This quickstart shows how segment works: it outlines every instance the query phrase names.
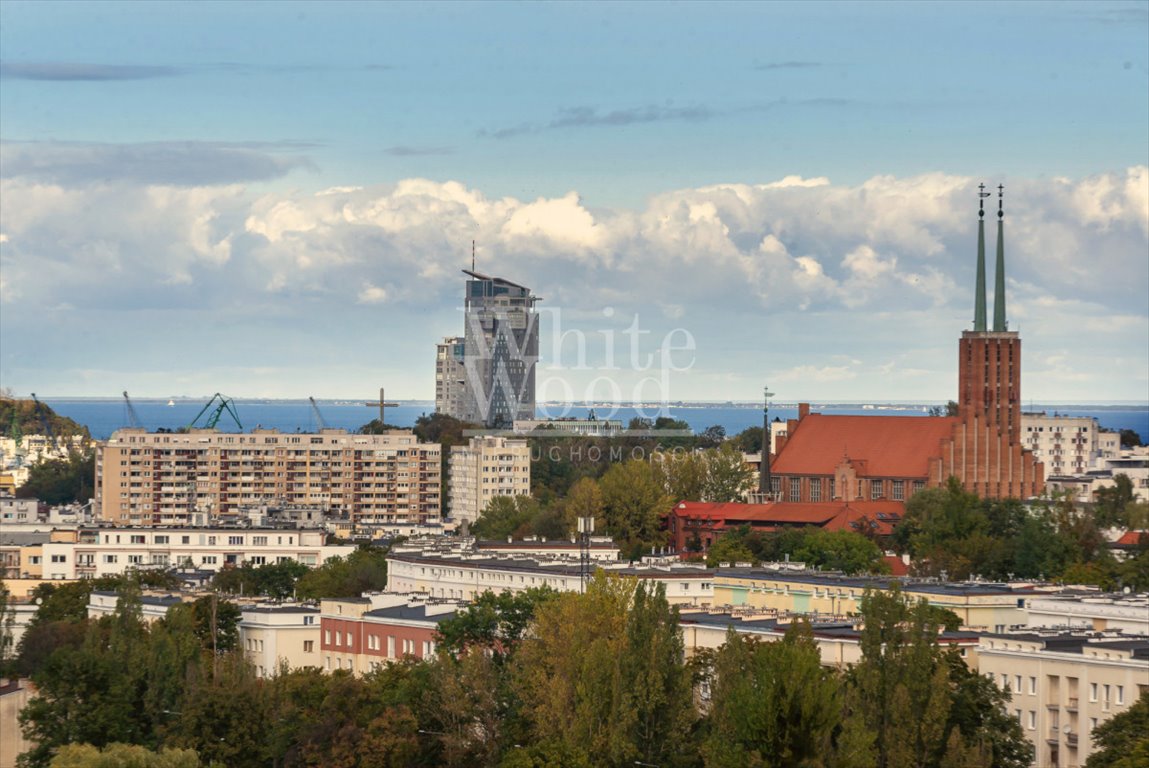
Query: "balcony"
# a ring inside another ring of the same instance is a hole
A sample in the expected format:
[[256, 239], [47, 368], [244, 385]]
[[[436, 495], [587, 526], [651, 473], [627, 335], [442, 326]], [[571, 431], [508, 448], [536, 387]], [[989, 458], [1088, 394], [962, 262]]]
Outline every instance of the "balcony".
[[1065, 734], [1066, 738], [1066, 742], [1069, 746], [1073, 747], [1077, 746], [1078, 740], [1078, 734], [1074, 732], [1069, 732]]
[[1065, 705], [1067, 710], [1074, 713], [1078, 711], [1078, 697], [1069, 697]]

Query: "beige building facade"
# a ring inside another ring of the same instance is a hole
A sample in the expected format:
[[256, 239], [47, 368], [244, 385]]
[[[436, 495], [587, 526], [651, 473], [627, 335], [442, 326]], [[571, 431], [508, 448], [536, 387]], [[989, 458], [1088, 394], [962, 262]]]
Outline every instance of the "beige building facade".
[[295, 669], [320, 666], [320, 609], [314, 606], [264, 604], [244, 606], [241, 611], [241, 620], [239, 624], [239, 639], [240, 647], [258, 675], [265, 678], [274, 676], [280, 668]]
[[471, 437], [469, 444], [451, 447], [448, 479], [450, 518], [458, 522], [475, 522], [494, 496], [530, 495], [530, 449], [527, 441], [497, 436]]
[[440, 518], [440, 445], [419, 443], [411, 431], [397, 430], [378, 435], [349, 434], [343, 429], [326, 429], [310, 434], [282, 434], [275, 430], [256, 430], [249, 434], [225, 433], [211, 429], [177, 433], [148, 433], [141, 429], [122, 429], [97, 447], [95, 488], [96, 518], [107, 523], [137, 525], [203, 525], [223, 516], [241, 514], [244, 509], [269, 504], [316, 506], [331, 515], [347, 517], [356, 522], [421, 523], [436, 521]]
[[1019, 720], [1024, 734], [1035, 746], [1035, 767], [1040, 768], [1082, 768], [1094, 750], [1092, 732], [1101, 724], [1130, 707], [1149, 686], [1149, 637], [1127, 638], [1113, 634], [1029, 633], [984, 635], [978, 648], [978, 669], [1010, 692], [1009, 712]]

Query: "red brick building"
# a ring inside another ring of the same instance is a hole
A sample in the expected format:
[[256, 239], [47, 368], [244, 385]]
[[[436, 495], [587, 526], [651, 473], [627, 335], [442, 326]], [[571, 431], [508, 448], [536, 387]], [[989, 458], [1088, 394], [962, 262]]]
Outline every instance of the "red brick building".
[[799, 404], [798, 418], [787, 421], [786, 436], [779, 436], [769, 463], [767, 504], [702, 504], [682, 501], [668, 517], [667, 526], [674, 545], [680, 552], [697, 536], [704, 550], [726, 529], [747, 525], [763, 531], [794, 524], [872, 532], [884, 536], [902, 517], [905, 502], [924, 489], [942, 486], [953, 476], [967, 489], [985, 498], [1030, 498], [1041, 494], [1044, 483], [1042, 464], [1022, 446], [1020, 404], [1021, 343], [1017, 332], [1009, 331], [1006, 323], [1003, 215], [999, 186], [997, 256], [993, 326], [988, 326], [986, 309], [984, 209], [979, 210], [974, 330], [963, 332], [959, 344], [957, 416], [854, 416], [811, 413], [809, 404]]
[[979, 210], [977, 267], [974, 330], [963, 332], [959, 344], [957, 415], [952, 417], [850, 416], [811, 414], [808, 404], [799, 405], [799, 419], [788, 421], [786, 438], [780, 438], [770, 464], [772, 498], [782, 502], [846, 502], [888, 500], [903, 503], [923, 488], [943, 486], [952, 475], [968, 490], [986, 498], [1030, 498], [1041, 494], [1044, 484], [1043, 467], [1021, 443], [1021, 344], [1018, 332], [1008, 330], [1006, 319], [1003, 214], [999, 187], [997, 255], [993, 326], [988, 326], [986, 312], [984, 209]]

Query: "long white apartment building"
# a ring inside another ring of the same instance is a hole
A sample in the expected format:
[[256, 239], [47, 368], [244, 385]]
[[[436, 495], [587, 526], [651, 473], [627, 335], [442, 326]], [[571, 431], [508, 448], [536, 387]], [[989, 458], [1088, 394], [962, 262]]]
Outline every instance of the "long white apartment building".
[[[583, 584], [583, 570], [578, 557], [559, 557], [511, 555], [493, 555], [466, 545], [460, 545], [450, 550], [400, 546], [392, 549], [388, 556], [388, 592], [423, 593], [433, 597], [471, 600], [484, 592], [523, 591], [530, 588], [547, 587], [560, 591], [579, 591]], [[694, 564], [659, 559], [638, 564], [592, 560], [587, 571], [591, 575], [599, 569], [615, 575], [633, 577], [646, 582], [665, 584], [667, 600], [673, 604], [709, 605], [714, 601], [713, 571]]]
[[51, 580], [95, 578], [120, 574], [130, 570], [180, 568], [217, 571], [227, 566], [260, 565], [292, 560], [310, 566], [319, 566], [331, 557], [349, 555], [355, 548], [349, 545], [327, 545], [324, 530], [275, 529], [113, 527], [54, 531], [50, 540], [40, 544], [25, 556], [36, 557], [40, 578]]
[[1093, 731], [1101, 724], [1130, 707], [1149, 687], [1149, 636], [1124, 636], [1119, 633], [1070, 632], [1062, 630], [1028, 631], [985, 635], [979, 640], [977, 669], [1010, 691], [1009, 712], [1018, 719], [1024, 734], [1035, 746], [1034, 766], [1038, 768], [1082, 768], [1094, 750]]
[[1025, 605], [1026, 625], [1031, 628], [1067, 628], [1079, 630], [1108, 631], [1119, 631], [1129, 634], [1149, 636], [1149, 593], [1130, 594], [1110, 593], [1076, 594], [1053, 594], [1029, 599]]
[[412, 432], [400, 429], [377, 435], [350, 434], [341, 429], [324, 429], [317, 433], [292, 434], [258, 429], [250, 433], [226, 433], [211, 429], [194, 429], [186, 433], [150, 433], [140, 429], [120, 429], [97, 447], [95, 489], [96, 519], [118, 524], [151, 525], [201, 525], [224, 515], [241, 515], [246, 508], [269, 504], [319, 507], [329, 516], [344, 517], [356, 522], [401, 524], [434, 522], [440, 518], [440, 445], [419, 442]]
[[492, 498], [499, 496], [530, 495], [530, 449], [526, 440], [509, 439], [501, 436], [481, 436], [471, 438], [467, 445], [451, 447], [448, 472], [450, 517], [457, 522], [475, 522]]

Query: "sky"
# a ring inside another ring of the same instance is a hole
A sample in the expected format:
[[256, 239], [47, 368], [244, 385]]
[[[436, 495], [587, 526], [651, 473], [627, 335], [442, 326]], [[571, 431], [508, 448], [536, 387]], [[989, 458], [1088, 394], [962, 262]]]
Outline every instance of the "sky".
[[957, 339], [972, 323], [979, 182], [988, 185], [991, 302], [997, 185], [1004, 185], [1008, 317], [1023, 343], [1022, 399], [1040, 403], [1149, 401], [1149, 3], [709, 3], [37, 2], [1, 1], [0, 6], [0, 387], [41, 396], [189, 396], [362, 398], [385, 386], [391, 399], [433, 399], [435, 342], [462, 332], [463, 269], [475, 255], [478, 269], [527, 285], [541, 298], [540, 400], [756, 400], [767, 383], [781, 401], [943, 401], [956, 396]]

